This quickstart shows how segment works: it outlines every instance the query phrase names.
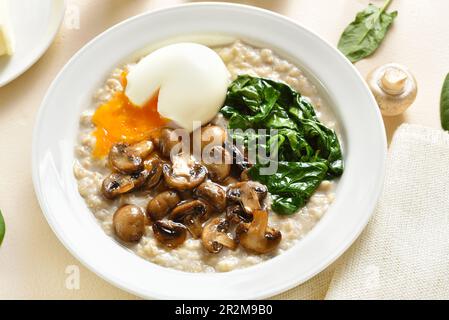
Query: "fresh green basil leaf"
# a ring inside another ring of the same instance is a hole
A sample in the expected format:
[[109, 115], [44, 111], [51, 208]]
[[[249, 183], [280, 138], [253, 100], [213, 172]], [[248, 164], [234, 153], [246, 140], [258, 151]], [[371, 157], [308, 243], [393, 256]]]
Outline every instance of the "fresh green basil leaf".
[[442, 128], [448, 131], [449, 131], [449, 74], [448, 74], [445, 79], [442, 90], [441, 95], [440, 104], [441, 122]]
[[0, 245], [1, 245], [4, 238], [5, 232], [6, 230], [5, 223], [1, 210], [0, 211]]
[[355, 20], [345, 29], [340, 38], [338, 45], [338, 49], [353, 63], [358, 61], [370, 55], [375, 52], [381, 43], [390, 27], [397, 15], [397, 11], [387, 13], [386, 10], [391, 1], [392, 0], [387, 0], [381, 9], [373, 4], [369, 4], [367, 8], [357, 14]]

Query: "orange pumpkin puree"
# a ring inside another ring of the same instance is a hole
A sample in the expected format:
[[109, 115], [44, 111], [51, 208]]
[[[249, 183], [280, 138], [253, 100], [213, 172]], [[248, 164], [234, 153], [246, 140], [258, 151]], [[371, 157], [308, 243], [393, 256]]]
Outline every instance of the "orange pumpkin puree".
[[[93, 151], [93, 156], [100, 158], [106, 156], [113, 145], [118, 142], [135, 143], [145, 139], [157, 137], [161, 129], [169, 120], [162, 117], [157, 110], [157, 94], [144, 107], [137, 107], [131, 103], [123, 92], [117, 92], [108, 102], [98, 107], [93, 116], [92, 121], [96, 127], [93, 133], [96, 139], [95, 147]], [[122, 76], [122, 82], [127, 79]]]

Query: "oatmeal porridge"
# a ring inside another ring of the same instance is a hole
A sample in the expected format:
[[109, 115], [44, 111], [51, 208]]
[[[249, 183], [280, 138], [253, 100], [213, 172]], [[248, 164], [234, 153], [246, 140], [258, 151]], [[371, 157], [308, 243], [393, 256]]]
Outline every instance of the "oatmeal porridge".
[[[105, 232], [141, 257], [159, 265], [189, 272], [224, 272], [255, 265], [280, 254], [291, 247], [300, 240], [312, 229], [325, 213], [335, 198], [336, 180], [324, 173], [314, 191], [299, 208], [295, 214], [276, 214], [272, 209], [280, 197], [272, 197], [269, 185], [267, 194], [261, 204], [268, 214], [268, 226], [273, 231], [270, 236], [278, 239], [272, 250], [251, 250], [233, 241], [232, 228], [226, 230], [230, 244], [223, 243], [217, 248], [215, 242], [209, 243], [216, 247], [209, 249], [204, 248], [204, 233], [208, 230], [214, 233], [222, 227], [226, 220], [224, 212], [227, 205], [216, 205], [214, 216], [207, 222], [203, 222], [202, 241], [201, 232], [195, 237], [191, 227], [176, 246], [165, 236], [166, 243], [161, 242], [161, 237], [155, 234], [154, 220], [151, 215], [143, 217], [134, 226], [143, 224], [142, 233], [126, 242], [122, 236], [117, 236], [118, 229], [113, 223], [119, 223], [121, 217], [116, 213], [127, 205], [135, 205], [128, 212], [140, 207], [143, 212], [150, 207], [149, 203], [159, 192], [144, 190], [137, 188], [132, 192], [124, 192], [119, 195], [104, 196], [105, 180], [111, 176], [111, 150], [108, 157], [106, 152], [100, 153], [97, 143], [98, 136], [96, 117], [98, 108], [107, 104], [119, 93], [124, 91], [126, 84], [124, 76], [135, 63], [130, 63], [114, 70], [104, 84], [95, 94], [92, 105], [81, 114], [80, 121], [79, 137], [75, 151], [76, 159], [74, 170], [79, 192]], [[239, 41], [230, 45], [213, 48], [225, 64], [232, 80], [236, 80], [240, 75], [263, 78], [286, 84], [298, 92], [314, 106], [317, 118], [327, 127], [329, 132], [335, 130], [335, 123], [317, 89], [299, 68], [277, 56], [272, 50], [256, 48]], [[196, 191], [171, 193], [179, 181], [168, 180], [168, 185], [161, 189], [169, 199], [174, 199], [175, 205], [188, 198], [198, 195], [200, 186], [195, 185]], [[218, 114], [211, 122], [218, 127], [226, 127], [228, 120], [222, 114]], [[233, 179], [232, 184], [221, 183], [229, 198], [229, 191], [238, 182]], [[166, 178], [175, 169], [167, 166], [161, 175]], [[199, 168], [195, 175], [203, 178], [204, 173]], [[283, 201], [284, 210], [291, 202]], [[160, 183], [150, 186], [155, 189], [160, 188]], [[251, 220], [246, 221], [247, 230]], [[167, 225], [158, 225], [163, 229]], [[215, 218], [217, 225], [212, 224]]]

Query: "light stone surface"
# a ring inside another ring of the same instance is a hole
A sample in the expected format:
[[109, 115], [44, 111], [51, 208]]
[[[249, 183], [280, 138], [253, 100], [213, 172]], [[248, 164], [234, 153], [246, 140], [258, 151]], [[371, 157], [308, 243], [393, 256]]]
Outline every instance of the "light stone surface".
[[[139, 1], [123, 0], [68, 0], [68, 14], [58, 35], [46, 54], [30, 69], [20, 77], [0, 90], [0, 132], [3, 152], [0, 158], [0, 165], [4, 169], [0, 183], [0, 205], [7, 224], [7, 233], [0, 251], [0, 299], [18, 298], [27, 299], [131, 299], [135, 297], [109, 284], [85, 268], [63, 247], [49, 227], [40, 209], [35, 196], [31, 179], [31, 144], [34, 121], [38, 108], [49, 85], [61, 68], [76, 51], [97, 35], [113, 25], [129, 17], [146, 11], [186, 2], [182, 0], [143, 0]], [[449, 11], [449, 0], [424, 1], [420, 0], [394, 0], [390, 9], [397, 9], [399, 14], [385, 40], [375, 55], [356, 64], [357, 68], [364, 77], [373, 68], [388, 62], [399, 62], [409, 67], [418, 81], [419, 91], [416, 102], [401, 116], [384, 119], [389, 140], [399, 124], [406, 122], [440, 128], [439, 117], [439, 99], [441, 86], [449, 66], [449, 20], [446, 16]], [[321, 36], [333, 45], [337, 44], [341, 31], [368, 2], [380, 4], [381, 0], [253, 0], [240, 2], [263, 7], [288, 16]], [[329, 268], [298, 288], [291, 290], [278, 297], [289, 299], [309, 298], [314, 299], [324, 298], [333, 269]], [[79, 290], [66, 289], [67, 272], [72, 270], [69, 266], [78, 266], [81, 280]]]

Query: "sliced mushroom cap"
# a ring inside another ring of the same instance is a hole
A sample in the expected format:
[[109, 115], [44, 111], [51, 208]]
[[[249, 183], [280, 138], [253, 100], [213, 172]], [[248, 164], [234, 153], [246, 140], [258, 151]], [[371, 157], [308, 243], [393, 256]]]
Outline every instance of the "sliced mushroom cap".
[[142, 158], [132, 153], [128, 153], [128, 149], [129, 145], [124, 143], [119, 143], [112, 146], [110, 150], [108, 158], [111, 167], [116, 170], [123, 173], [132, 173], [141, 170], [143, 167], [143, 163]]
[[[163, 128], [161, 132], [160, 136], [158, 140], [159, 144], [159, 149], [164, 157], [170, 158], [172, 151], [177, 154], [182, 151], [183, 145], [183, 140], [179, 130], [180, 129], [176, 130], [168, 128]], [[190, 136], [186, 132], [186, 137]]]
[[136, 242], [140, 240], [143, 235], [145, 231], [145, 215], [143, 211], [140, 207], [133, 205], [124, 205], [115, 212], [113, 216], [113, 227], [116, 235], [122, 240], [126, 242]]
[[136, 155], [143, 159], [147, 158], [153, 151], [155, 147], [153, 141], [149, 140], [144, 140], [142, 141], [134, 144], [128, 147], [128, 153], [131, 153]]
[[227, 135], [226, 130], [221, 127], [214, 125], [207, 125], [209, 126], [202, 127], [201, 130], [201, 149], [204, 149], [206, 147], [218, 146], [222, 146], [226, 140], [227, 139]]
[[228, 151], [224, 147], [220, 146], [214, 146], [211, 150], [209, 154], [205, 157], [203, 162], [207, 169], [208, 173], [210, 179], [216, 182], [220, 182], [230, 175], [231, 169], [232, 158]]
[[130, 145], [123, 143], [119, 143], [114, 145], [111, 149], [108, 156], [111, 167], [120, 172], [125, 173], [131, 173], [139, 171], [143, 169], [143, 159], [147, 157], [154, 149], [154, 143], [150, 140], [145, 140], [132, 145]]
[[226, 207], [226, 193], [223, 188], [219, 185], [211, 181], [207, 181], [198, 186], [195, 191], [195, 195], [199, 198], [204, 199], [208, 203], [218, 212], [223, 212]]
[[127, 174], [113, 173], [106, 177], [103, 181], [101, 190], [103, 195], [108, 199], [113, 199], [122, 194], [129, 192], [138, 188], [142, 186], [146, 181], [148, 177], [148, 171], [144, 170], [143, 171], [131, 174]]
[[239, 242], [245, 249], [261, 254], [270, 252], [276, 249], [282, 238], [281, 232], [270, 227], [268, 227], [268, 212], [264, 210], [255, 210], [253, 213], [253, 221], [250, 223], [240, 223], [236, 229], [236, 235]]
[[239, 202], [247, 213], [250, 214], [254, 211], [261, 208], [261, 202], [265, 198], [267, 194], [267, 190], [266, 186], [254, 181], [245, 181], [229, 186], [227, 193], [227, 197], [230, 201], [235, 202]]
[[229, 200], [235, 202], [239, 202], [240, 200], [242, 187], [246, 185], [248, 186], [255, 191], [258, 196], [259, 200], [262, 201], [266, 198], [268, 191], [267, 187], [259, 182], [250, 180], [251, 181], [246, 181], [238, 182], [229, 186], [227, 193], [227, 196]]
[[151, 221], [155, 222], [155, 221], [163, 219], [181, 200], [178, 194], [174, 191], [166, 191], [161, 193], [157, 195], [148, 203], [147, 208], [147, 215]]
[[163, 166], [163, 171], [164, 179], [168, 186], [181, 191], [195, 188], [196, 187], [203, 182], [206, 177], [207, 171], [205, 167], [189, 158], [182, 156], [173, 157], [173, 165], [165, 164]]
[[203, 230], [201, 238], [204, 247], [211, 253], [217, 253], [221, 251], [224, 246], [232, 250], [235, 250], [237, 246], [236, 242], [231, 236], [228, 232], [230, 224], [225, 218], [221, 218], [217, 217], [208, 222], [205, 226]]
[[188, 200], [178, 204], [172, 211], [169, 216], [169, 219], [178, 222], [183, 223], [195, 239], [201, 237], [202, 229], [202, 223], [206, 221], [209, 215], [209, 209], [208, 204], [201, 200]]
[[161, 158], [155, 153], [152, 155], [144, 161], [144, 168], [148, 171], [149, 175], [144, 187], [148, 190], [156, 186], [160, 181], [162, 177], [162, 168], [163, 162]]
[[179, 223], [174, 222], [169, 220], [167, 221], [160, 220], [162, 221], [157, 221], [153, 223], [152, 227], [154, 235], [157, 241], [169, 248], [175, 248], [181, 245], [186, 240], [187, 234], [187, 230], [185, 226]]
[[226, 209], [226, 219], [232, 223], [237, 224], [241, 222], [245, 222], [246, 223], [251, 222], [253, 218], [252, 214], [248, 214], [243, 208], [240, 204], [235, 204], [228, 206]]

